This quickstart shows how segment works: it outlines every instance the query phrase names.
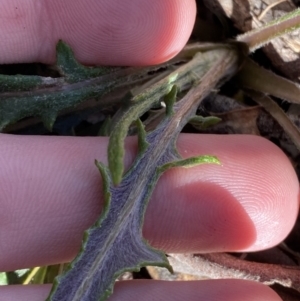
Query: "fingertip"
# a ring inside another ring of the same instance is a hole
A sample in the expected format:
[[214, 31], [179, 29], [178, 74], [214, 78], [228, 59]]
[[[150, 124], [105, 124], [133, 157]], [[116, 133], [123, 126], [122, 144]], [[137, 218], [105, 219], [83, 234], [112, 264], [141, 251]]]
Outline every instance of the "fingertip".
[[158, 64], [175, 56], [185, 45], [191, 33], [194, 24], [196, 13], [196, 4], [194, 0], [157, 0], [153, 1], [143, 0], [104, 0], [100, 1], [90, 0], [88, 4], [72, 0], [72, 4], [67, 2], [55, 1], [51, 4], [53, 11], [53, 15], [57, 13], [59, 21], [56, 25], [57, 39], [62, 39], [71, 45], [78, 60], [85, 64], [122, 65], [140, 66]]
[[[245, 135], [201, 135], [181, 134], [178, 141], [178, 148], [183, 157], [188, 157], [206, 154], [217, 156], [223, 165], [205, 164], [188, 169], [178, 168], [166, 172], [157, 184], [146, 212], [144, 227], [145, 238], [154, 246], [169, 252], [190, 252], [253, 251], [274, 246], [284, 239], [294, 225], [299, 207], [299, 187], [298, 180], [292, 165], [280, 149], [264, 139]], [[55, 137], [40, 137], [1, 135], [1, 160], [3, 168], [1, 174], [1, 238], [2, 242], [0, 263], [2, 270], [9, 270], [36, 265], [49, 264], [70, 260], [79, 249], [83, 231], [93, 223], [100, 212], [102, 191], [99, 174], [94, 165], [95, 158], [106, 162], [107, 138]], [[127, 139], [128, 150], [127, 163], [134, 158], [136, 139]]]
[[144, 51], [145, 52], [141, 58], [141, 62], [137, 64], [145, 65], [143, 64], [152, 65], [159, 64], [172, 58], [180, 52], [187, 42], [191, 34], [194, 24], [196, 16], [196, 4], [194, 0], [170, 0], [166, 1], [161, 1], [162, 7], [160, 10], [160, 14], [152, 21], [160, 19], [162, 20], [159, 24], [155, 21], [157, 27], [153, 31], [153, 41], [145, 42]]
[[201, 135], [185, 134], [178, 137], [178, 149], [183, 157], [187, 157], [203, 155], [213, 155], [219, 158], [221, 165], [206, 164], [187, 169], [178, 168], [167, 171], [161, 178], [154, 191], [146, 212], [143, 233], [153, 246], [172, 252], [237, 252], [255, 251], [270, 248], [284, 240], [293, 227], [298, 213], [299, 203], [299, 186], [297, 176], [289, 160], [279, 148], [267, 140], [260, 137], [247, 135]]
[[[201, 167], [202, 175], [199, 179], [205, 180], [223, 187], [236, 198], [244, 209], [247, 215], [255, 225], [256, 239], [248, 246], [240, 249], [239, 251], [255, 251], [269, 248], [275, 246], [285, 239], [292, 229], [295, 223], [299, 209], [299, 184], [297, 176], [291, 163], [283, 151], [274, 144], [268, 140], [258, 136], [246, 135], [226, 135], [222, 136], [212, 135], [206, 135], [201, 137], [201, 142], [183, 135], [179, 138], [186, 140], [181, 142], [185, 149], [202, 151], [200, 152], [215, 155], [219, 158], [222, 164], [222, 169], [212, 165], [205, 165]], [[192, 152], [188, 155], [194, 155]]]
[[84, 1], [78, 0], [47, 0], [43, 1], [31, 0], [16, 0], [4, 3], [1, 14], [0, 23], [1, 52], [0, 63], [4, 64], [11, 63], [17, 63], [40, 62], [50, 64], [55, 63], [56, 55], [56, 45], [59, 40], [63, 40], [70, 45], [74, 52], [76, 57], [81, 63], [89, 65], [125, 65], [140, 66], [158, 64], [175, 56], [185, 45], [192, 31], [196, 14], [196, 5], [195, 0], [91, 0]]
[[257, 238], [254, 244], [242, 251], [257, 251], [267, 249], [275, 246], [282, 242], [289, 234], [295, 225], [299, 210], [299, 182], [295, 170], [290, 161], [284, 152], [272, 142], [264, 138], [257, 136], [250, 136], [249, 143], [252, 143], [252, 148], [257, 149], [258, 155], [257, 160], [253, 153], [253, 162], [258, 162], [252, 167], [252, 162], [247, 162], [245, 173], [248, 170], [252, 175], [253, 179], [248, 188], [252, 195], [255, 201], [255, 205], [250, 198], [244, 200], [244, 204], [247, 212], [256, 225]]

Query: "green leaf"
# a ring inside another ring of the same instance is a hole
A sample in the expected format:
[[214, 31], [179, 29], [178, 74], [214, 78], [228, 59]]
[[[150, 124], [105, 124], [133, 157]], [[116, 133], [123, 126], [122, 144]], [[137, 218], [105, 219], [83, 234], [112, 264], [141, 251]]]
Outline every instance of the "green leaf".
[[164, 101], [166, 105], [166, 114], [169, 116], [173, 114], [174, 112], [173, 107], [176, 101], [177, 93], [178, 93], [178, 89], [176, 85], [174, 85], [169, 93], [165, 96]]
[[28, 91], [41, 87], [50, 87], [56, 84], [57, 83], [57, 79], [53, 79], [48, 77], [44, 78], [40, 76], [36, 76], [30, 75], [32, 76], [24, 75], [6, 75], [0, 74], [0, 93], [7, 92], [13, 92]]
[[[223, 47], [223, 50], [219, 45], [214, 52], [210, 47], [209, 50], [202, 53], [198, 53], [191, 61], [180, 67], [168, 75], [137, 95], [134, 96], [130, 102], [125, 103], [121, 113], [117, 113], [117, 118], [112, 121], [114, 125], [111, 133], [109, 146], [108, 147], [108, 157], [109, 167], [114, 185], [118, 185], [122, 179], [124, 171], [124, 167], [123, 163], [125, 154], [124, 147], [124, 141], [127, 135], [129, 126], [143, 114], [149, 110], [152, 106], [160, 101], [162, 97], [169, 93], [175, 84], [176, 86], [172, 93], [176, 92], [175, 89], [182, 90], [188, 85], [190, 86], [197, 83], [206, 73], [211, 64], [215, 63], [218, 59], [217, 52], [229, 51], [237, 47], [233, 45]], [[238, 55], [236, 55], [236, 59], [240, 59]], [[221, 61], [221, 66], [224, 66]]]
[[[189, 167], [204, 163], [219, 163], [214, 156], [202, 156], [181, 160], [175, 148], [176, 139], [182, 128], [195, 113], [200, 102], [223, 77], [233, 75], [239, 67], [238, 63], [239, 59], [235, 49], [226, 47], [198, 55], [193, 62], [193, 70], [198, 70], [201, 64], [202, 77], [198, 76], [198, 80], [184, 97], [174, 105], [174, 113], [165, 117], [155, 130], [144, 136], [143, 129], [140, 136], [149, 146], [143, 147], [132, 166], [122, 178], [118, 186], [114, 185], [112, 172], [100, 162], [96, 163], [102, 175], [105, 204], [102, 214], [96, 223], [86, 231], [81, 251], [64, 274], [58, 277], [47, 301], [104, 301], [112, 292], [115, 279], [125, 271], [136, 271], [147, 265], [153, 265], [166, 267], [171, 270], [170, 266], [164, 253], [151, 247], [142, 237], [142, 228], [145, 210], [152, 192], [161, 174], [168, 168], [183, 166]], [[139, 102], [135, 101], [122, 114], [129, 119], [123, 119], [119, 126], [130, 123], [138, 117], [143, 114], [145, 104], [139, 107], [140, 102], [145, 102], [141, 97]], [[160, 82], [161, 88], [157, 85], [154, 90], [147, 90], [142, 96], [146, 95], [158, 98], [155, 91], [159, 90], [168, 92], [170, 77], [165, 81]], [[121, 142], [110, 139], [110, 150], [117, 146], [113, 143], [119, 144]], [[143, 125], [139, 124], [141, 131]]]
[[[18, 75], [12, 76], [0, 75], [0, 132], [8, 125], [12, 124], [26, 117], [34, 116], [42, 118], [47, 128], [51, 130], [56, 117], [62, 110], [74, 107], [83, 102], [90, 99], [100, 100], [99, 106], [105, 107], [113, 105], [114, 103], [101, 100], [102, 96], [115, 89], [129, 87], [130, 90], [134, 85], [154, 77], [149, 72], [157, 69], [159, 67], [151, 67], [142, 69], [138, 68], [102, 68], [86, 67], [76, 62], [72, 52], [68, 46], [60, 41], [57, 46], [57, 55], [59, 68], [65, 77], [57, 78]], [[164, 66], [168, 66], [167, 62]]]
[[200, 130], [206, 129], [210, 127], [219, 123], [222, 119], [218, 117], [214, 116], [209, 116], [205, 117], [201, 116], [195, 116], [190, 119], [189, 123], [193, 125], [196, 129], [202, 129]]
[[101, 126], [101, 127], [98, 132], [98, 135], [96, 136], [109, 136], [110, 132], [111, 124], [112, 121], [110, 116], [106, 118]]
[[116, 186], [120, 183], [124, 172], [123, 159], [125, 154], [124, 147], [124, 141], [128, 131], [129, 126], [143, 114], [151, 108], [153, 104], [157, 103], [160, 99], [162, 95], [169, 93], [172, 87], [175, 80], [177, 79], [178, 73], [175, 71], [170, 75], [149, 88], [143, 93], [139, 94], [132, 98], [131, 102], [124, 103], [123, 113], [118, 115], [118, 119], [114, 124], [111, 134], [110, 138], [110, 142], [108, 148], [108, 155], [109, 167], [112, 177], [113, 182]]
[[77, 61], [71, 48], [67, 44], [62, 41], [59, 41], [56, 48], [57, 52], [57, 65], [62, 75], [66, 78], [68, 83], [77, 82], [101, 76], [110, 73], [118, 69], [114, 67], [90, 67], [84, 66]]
[[149, 145], [149, 144], [146, 140], [146, 132], [143, 124], [139, 118], [136, 122], [137, 127], [138, 131], [138, 145], [139, 153], [144, 153]]
[[[241, 57], [234, 45], [220, 45], [210, 46], [199, 51], [192, 60], [149, 86], [143, 91], [139, 91], [131, 100], [126, 101], [114, 120], [108, 148], [108, 168], [98, 161], [96, 163], [102, 175], [103, 188], [105, 201], [103, 211], [97, 222], [89, 229], [85, 233], [81, 251], [63, 275], [57, 278], [47, 301], [105, 301], [112, 292], [115, 279], [122, 273], [126, 271], [134, 271], [146, 265], [153, 265], [164, 266], [171, 269], [164, 254], [160, 251], [153, 249], [142, 237], [142, 228], [144, 216], [148, 201], [159, 177], [166, 170], [173, 167], [189, 167], [204, 163], [220, 163], [214, 156], [202, 156], [185, 159], [181, 159], [175, 147], [177, 137], [184, 126], [195, 114], [200, 103], [214, 88], [218, 87], [221, 80], [227, 79], [234, 75], [240, 67]], [[124, 174], [123, 160], [124, 156], [124, 142], [129, 126], [139, 118], [173, 89], [175, 84], [182, 92], [188, 85], [189, 90], [180, 101], [173, 103], [174, 97], [169, 102], [168, 112], [156, 129], [145, 135], [142, 124], [138, 122], [140, 146], [140, 151], [130, 169]], [[196, 54], [188, 48], [189, 53]]]
[[206, 155], [201, 155], [203, 156], [198, 156], [180, 160], [174, 161], [166, 164], [158, 168], [158, 171], [162, 173], [168, 169], [176, 167], [183, 167], [188, 168], [196, 166], [202, 164], [221, 164], [218, 158], [214, 156]]

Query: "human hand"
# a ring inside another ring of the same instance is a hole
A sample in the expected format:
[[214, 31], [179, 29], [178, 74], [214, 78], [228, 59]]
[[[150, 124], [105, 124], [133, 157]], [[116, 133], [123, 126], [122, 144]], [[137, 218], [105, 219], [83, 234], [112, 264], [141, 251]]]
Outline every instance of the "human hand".
[[[178, 149], [183, 157], [205, 154], [215, 155], [222, 161], [222, 168], [212, 165], [204, 165], [190, 169], [176, 169], [166, 172], [161, 178], [153, 194], [146, 213], [143, 233], [153, 246], [168, 252], [192, 252], [251, 251], [268, 248], [280, 242], [292, 228], [298, 212], [298, 180], [288, 160], [280, 150], [268, 141], [255, 136], [238, 136], [192, 135], [182, 134], [178, 140]], [[79, 250], [83, 231], [93, 223], [101, 211], [101, 180], [93, 159], [106, 162], [107, 138], [49, 137], [0, 135], [0, 153], [1, 162], [0, 201], [0, 270], [5, 271], [34, 266], [48, 265], [71, 260]], [[62, 39], [71, 45], [78, 59], [85, 64], [105, 64], [144, 65], [158, 63], [171, 58], [185, 45], [192, 28], [195, 15], [195, 0], [160, 0], [156, 1], [140, 0], [38, 1], [10, 0], [5, 2], [0, 18], [0, 63], [39, 61], [52, 64], [55, 59], [55, 46], [58, 39]], [[251, 282], [227, 280], [193, 282], [173, 282], [137, 281], [118, 283], [109, 301], [130, 300], [138, 295], [145, 301], [161, 299], [168, 300], [257, 300], [276, 301], [280, 300], [272, 290], [265, 286]], [[51, 286], [9, 286], [0, 288], [1, 300], [43, 301], [48, 294]], [[126, 142], [128, 166], [136, 154], [136, 139], [130, 138]], [[118, 14], [113, 10], [119, 8]]]

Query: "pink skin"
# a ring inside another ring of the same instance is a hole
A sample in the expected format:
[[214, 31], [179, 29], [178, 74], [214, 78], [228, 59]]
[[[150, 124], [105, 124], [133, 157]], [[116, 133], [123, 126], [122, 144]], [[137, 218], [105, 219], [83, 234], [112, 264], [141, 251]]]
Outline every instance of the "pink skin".
[[78, 0], [12, 0], [8, 1], [2, 0], [0, 16], [0, 54], [1, 52], [0, 63], [21, 62], [30, 62], [37, 61], [47, 63], [55, 63], [55, 46], [59, 38], [70, 44], [79, 60], [83, 63], [88, 64], [125, 65], [147, 65], [158, 64], [171, 58], [179, 52], [186, 43], [192, 30], [195, 18], [196, 9], [194, 0], [166, 0], [162, 1], [134, 0], [129, 1], [119, 0], [90, 0], [86, 1]]
[[[204, 165], [188, 169], [176, 168], [164, 174], [157, 185], [147, 209], [143, 231], [145, 237], [155, 246], [169, 252], [252, 251], [271, 247], [283, 240], [292, 228], [298, 211], [298, 198], [299, 190], [297, 178], [289, 161], [277, 147], [262, 138], [251, 136], [180, 135], [178, 142], [178, 148], [183, 157], [204, 154], [213, 154], [220, 158], [222, 165]], [[106, 162], [107, 138], [37, 137], [0, 135], [0, 255], [0, 271], [64, 262], [73, 258], [79, 249], [83, 231], [94, 222], [101, 210], [101, 179], [93, 162], [95, 158]], [[40, 61], [54, 63], [56, 41], [61, 38], [70, 43], [80, 61], [87, 64], [145, 65], [159, 63], [172, 57], [184, 46], [191, 32], [195, 16], [195, 0], [84, 0], [43, 0], [2, 0], [0, 16], [0, 63]], [[275, 301], [282, 300], [269, 288], [251, 282], [219, 280], [215, 281], [180, 283], [149, 282], [143, 281], [117, 284], [116, 291], [110, 300], [132, 300], [134, 293], [144, 297], [143, 301], [159, 299], [170, 300], [260, 300]], [[24, 287], [0, 287], [1, 300], [43, 301], [49, 292], [50, 286], [28, 286]], [[136, 140], [131, 138], [126, 141], [127, 152], [126, 165], [130, 165], [136, 152]]]

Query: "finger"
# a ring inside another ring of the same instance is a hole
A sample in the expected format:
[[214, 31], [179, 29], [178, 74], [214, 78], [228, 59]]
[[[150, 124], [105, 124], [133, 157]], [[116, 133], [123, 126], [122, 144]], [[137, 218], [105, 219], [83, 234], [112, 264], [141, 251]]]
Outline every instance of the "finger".
[[11, 285], [7, 286], [0, 286], [0, 297], [1, 301], [20, 301], [18, 300], [27, 301], [45, 301], [50, 292], [51, 288], [51, 285], [28, 285], [24, 286], [18, 285]]
[[78, 60], [85, 64], [128, 65], [147, 65], [156, 64], [169, 59], [178, 53], [186, 43], [192, 30], [195, 19], [196, 5], [194, 0], [155, 0], [151, 1], [145, 0], [47, 0], [43, 1], [35, 0], [2, 0], [1, 4], [0, 25], [0, 63], [32, 62], [55, 63], [55, 46], [60, 38], [72, 47]]
[[[156, 247], [183, 253], [211, 252], [254, 251], [270, 248], [280, 243], [290, 232], [296, 220], [299, 209], [299, 182], [294, 170], [286, 156], [275, 145], [260, 137], [247, 135], [235, 136], [206, 135], [202, 136], [186, 135], [180, 135], [178, 145], [181, 154], [188, 157], [203, 154], [209, 154], [217, 156], [221, 162], [221, 166], [211, 164], [203, 165], [189, 169], [178, 169], [169, 171], [164, 174], [153, 194], [146, 216], [144, 228], [144, 236], [150, 238], [150, 243]], [[169, 224], [171, 219], [176, 222]]]
[[[280, 242], [290, 231], [295, 221], [298, 210], [298, 181], [294, 171], [288, 160], [280, 150], [267, 140], [253, 136], [239, 136], [189, 135], [185, 134], [180, 136], [178, 143], [179, 152], [185, 157], [203, 154], [209, 154], [218, 156], [223, 165], [203, 165], [189, 169], [177, 168], [166, 172], [159, 181], [146, 212], [143, 232], [145, 237], [154, 246], [169, 252], [209, 252], [254, 250], [270, 247]], [[94, 164], [94, 158], [106, 162], [107, 138], [47, 137], [0, 135], [0, 161], [1, 165], [0, 194], [0, 270], [12, 270], [23, 267], [36, 266], [68, 261], [75, 256], [80, 247], [83, 232], [95, 221], [101, 210], [102, 189], [99, 173]], [[127, 153], [127, 166], [134, 158], [136, 151], [136, 139], [128, 139], [126, 143]]]
[[115, 292], [109, 299], [109, 301], [128, 300], [133, 300], [134, 296], [139, 296], [143, 301], [162, 300], [166, 300], [179, 301], [183, 300], [196, 301], [200, 300], [213, 301], [219, 300], [226, 301], [262, 301], [281, 301], [277, 294], [269, 288], [260, 284], [254, 282], [239, 280], [190, 281], [182, 282], [148, 281], [143, 280], [139, 281], [129, 281], [117, 283]]
[[[196, 301], [200, 300], [213, 301], [219, 300], [226, 301], [262, 301], [282, 301], [278, 295], [268, 287], [258, 283], [240, 280], [226, 280], [174, 282], [136, 280], [132, 281], [117, 282], [113, 294], [108, 300], [111, 301], [126, 301], [135, 300], [138, 295], [138, 300], [147, 301], [159, 300], [172, 301], [179, 301], [183, 300]], [[28, 285], [30, 286], [14, 286], [0, 287], [0, 296], [2, 301], [44, 301], [50, 290], [49, 285], [39, 286]]]

